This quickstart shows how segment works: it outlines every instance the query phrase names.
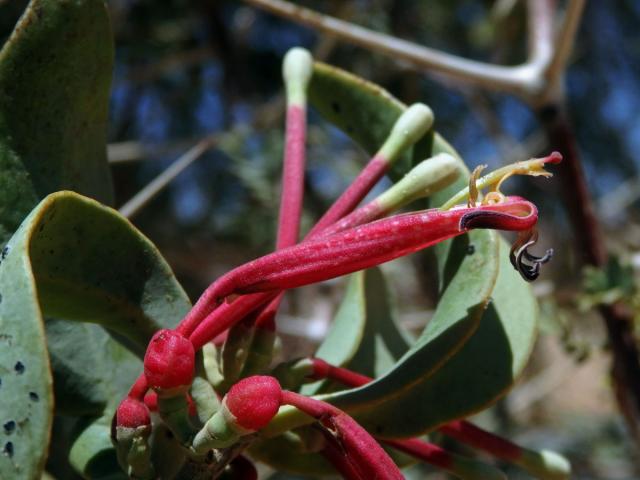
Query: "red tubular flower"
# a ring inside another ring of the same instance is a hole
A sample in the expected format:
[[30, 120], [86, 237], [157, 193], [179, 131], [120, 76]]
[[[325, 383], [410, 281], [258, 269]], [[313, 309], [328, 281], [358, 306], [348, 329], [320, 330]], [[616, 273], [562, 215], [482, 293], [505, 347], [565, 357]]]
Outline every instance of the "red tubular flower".
[[187, 388], [191, 385], [195, 371], [195, 351], [191, 342], [186, 338], [176, 331], [164, 329], [155, 333], [149, 344], [144, 359], [144, 372], [148, 385], [161, 394], [165, 393], [169, 394]]
[[201, 298], [213, 303], [219, 303], [225, 298], [233, 295], [293, 288], [325, 280], [377, 265], [414, 252], [476, 228], [487, 228], [507, 230], [528, 231], [534, 227], [538, 217], [535, 205], [519, 197], [508, 197], [501, 203], [470, 207], [460, 207], [445, 211], [435, 209], [389, 217], [326, 237], [309, 240], [295, 246], [281, 250], [257, 259], [233, 270], [216, 281], [205, 292]]

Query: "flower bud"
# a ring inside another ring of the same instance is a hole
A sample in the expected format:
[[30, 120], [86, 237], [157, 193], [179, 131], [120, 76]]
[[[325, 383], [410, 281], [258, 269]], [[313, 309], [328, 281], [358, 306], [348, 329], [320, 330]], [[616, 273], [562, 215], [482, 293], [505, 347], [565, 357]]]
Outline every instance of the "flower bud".
[[144, 370], [149, 386], [155, 390], [161, 395], [172, 395], [182, 392], [190, 386], [195, 372], [195, 353], [192, 343], [186, 338], [176, 331], [164, 329], [157, 332], [151, 340], [144, 358]]
[[223, 399], [221, 407], [197, 434], [193, 442], [193, 448], [196, 453], [203, 453], [212, 448], [225, 448], [234, 444], [242, 437], [250, 434], [266, 426], [278, 411], [280, 404], [282, 391], [278, 382], [275, 378], [267, 376], [254, 376], [243, 379], [232, 387]]
[[116, 412], [116, 427], [134, 428], [150, 426], [151, 424], [149, 410], [146, 405], [142, 402], [133, 398], [127, 397], [120, 404]]

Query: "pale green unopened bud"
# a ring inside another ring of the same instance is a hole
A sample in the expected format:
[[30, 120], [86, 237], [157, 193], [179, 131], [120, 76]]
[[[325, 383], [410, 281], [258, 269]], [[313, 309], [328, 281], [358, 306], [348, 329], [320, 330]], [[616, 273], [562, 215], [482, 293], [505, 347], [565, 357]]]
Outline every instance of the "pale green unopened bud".
[[378, 197], [376, 201], [384, 214], [397, 210], [419, 198], [424, 198], [444, 188], [456, 180], [460, 174], [459, 161], [447, 153], [442, 153], [423, 161], [416, 166], [399, 181]]
[[378, 153], [388, 162], [392, 162], [398, 158], [405, 150], [413, 145], [422, 138], [433, 125], [434, 117], [432, 110], [424, 104], [420, 103], [416, 103], [407, 108], [396, 121], [387, 139]]
[[289, 50], [284, 58], [282, 71], [287, 93], [287, 100], [289, 105], [294, 104], [300, 106], [306, 105], [306, 93], [308, 85], [313, 74], [313, 59], [310, 53], [304, 48], [296, 47]]
[[539, 452], [523, 449], [521, 457], [513, 462], [533, 475], [537, 478], [544, 480], [565, 480], [570, 478], [571, 470], [571, 466], [568, 460], [559, 454], [548, 450], [543, 450]]

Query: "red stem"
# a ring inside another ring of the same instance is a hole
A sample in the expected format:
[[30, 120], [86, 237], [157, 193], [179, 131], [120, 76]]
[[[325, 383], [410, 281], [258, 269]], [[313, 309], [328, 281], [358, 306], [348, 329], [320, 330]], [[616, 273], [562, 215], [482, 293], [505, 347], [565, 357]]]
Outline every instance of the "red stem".
[[466, 421], [459, 420], [448, 423], [438, 429], [442, 433], [459, 441], [470, 445], [476, 448], [490, 453], [496, 457], [509, 461], [516, 461], [521, 455], [522, 451], [519, 446], [505, 439], [484, 430]]
[[[521, 448], [517, 445], [492, 433], [486, 431], [464, 420], [456, 420], [437, 429], [442, 433], [481, 450], [486, 451], [497, 457], [510, 461], [518, 459], [521, 454]], [[341, 367], [334, 366], [321, 359], [313, 358], [313, 378], [318, 379], [324, 378], [333, 380], [351, 387], [359, 387], [372, 381], [372, 378]], [[410, 450], [414, 451], [417, 457], [443, 468], [449, 468], [451, 461], [446, 451], [439, 452], [437, 446], [415, 439], [411, 440], [393, 441], [383, 440], [388, 444], [405, 452], [413, 455]], [[435, 462], [444, 462], [446, 453], [447, 463], [440, 464]]]
[[368, 480], [362, 478], [353, 464], [345, 453], [334, 440], [330, 438], [325, 434], [325, 444], [320, 453], [328, 460], [342, 477], [346, 480]]
[[395, 463], [369, 433], [352, 418], [337, 408], [324, 402], [293, 392], [286, 390], [282, 392], [281, 403], [293, 406], [320, 421], [331, 433], [326, 432], [325, 436], [329, 435], [337, 437], [340, 446], [362, 479], [372, 479], [403, 480], [404, 478]]
[[451, 454], [442, 448], [434, 444], [417, 439], [395, 440], [383, 439], [382, 442], [392, 447], [409, 455], [422, 460], [437, 467], [450, 471], [452, 467], [452, 459]]

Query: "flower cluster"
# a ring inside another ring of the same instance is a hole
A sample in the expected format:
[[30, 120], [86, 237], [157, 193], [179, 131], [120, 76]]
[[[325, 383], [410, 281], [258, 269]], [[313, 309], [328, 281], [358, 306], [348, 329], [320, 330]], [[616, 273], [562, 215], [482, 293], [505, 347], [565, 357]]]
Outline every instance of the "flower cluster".
[[[297, 393], [302, 384], [318, 379], [331, 379], [353, 388], [370, 382], [368, 377], [312, 358], [291, 362], [269, 371], [275, 335], [275, 317], [284, 291], [365, 269], [412, 253], [474, 229], [488, 228], [520, 232], [510, 258], [525, 280], [534, 280], [550, 253], [538, 258], [526, 250], [536, 240], [537, 207], [523, 198], [501, 195], [499, 188], [503, 180], [512, 174], [547, 175], [543, 165], [560, 161], [559, 153], [509, 166], [480, 178], [478, 169], [472, 176], [468, 187], [439, 208], [408, 213], [392, 214], [418, 198], [427, 196], [449, 184], [463, 172], [459, 160], [443, 153], [420, 163], [399, 182], [364, 206], [357, 206], [406, 149], [418, 142], [432, 126], [433, 114], [427, 106], [418, 103], [408, 108], [398, 119], [385, 142], [356, 179], [299, 243], [305, 157], [307, 87], [313, 74], [313, 62], [308, 52], [295, 48], [285, 56], [283, 71], [287, 95], [286, 130], [282, 196], [276, 251], [234, 269], [211, 284], [175, 330], [159, 330], [151, 340], [144, 361], [144, 371], [117, 410], [113, 435], [120, 463], [132, 478], [154, 478], [161, 474], [153, 465], [150, 444], [153, 424], [160, 421], [170, 430], [186, 464], [198, 464], [213, 478], [224, 471], [233, 478], [256, 478], [255, 470], [242, 451], [277, 414], [281, 406], [289, 405], [309, 415], [320, 433], [317, 449], [345, 479], [402, 479], [403, 475], [381, 444], [423, 460], [463, 478], [502, 478], [495, 468], [448, 452], [436, 445], [417, 439], [402, 440], [376, 439], [346, 413], [325, 402]], [[568, 467], [562, 458], [526, 450], [461, 420], [441, 427], [439, 431], [548, 478], [562, 478]], [[478, 190], [492, 190], [481, 200]]]

